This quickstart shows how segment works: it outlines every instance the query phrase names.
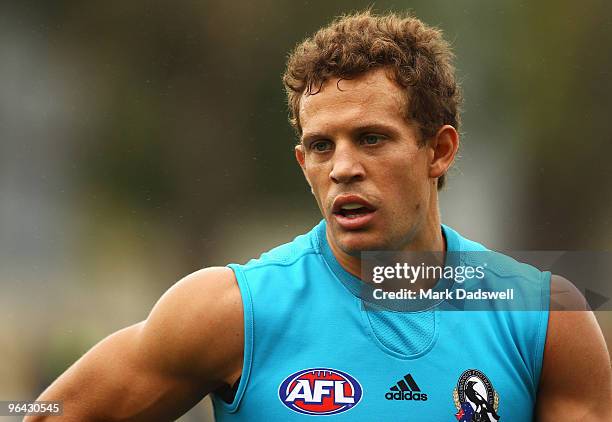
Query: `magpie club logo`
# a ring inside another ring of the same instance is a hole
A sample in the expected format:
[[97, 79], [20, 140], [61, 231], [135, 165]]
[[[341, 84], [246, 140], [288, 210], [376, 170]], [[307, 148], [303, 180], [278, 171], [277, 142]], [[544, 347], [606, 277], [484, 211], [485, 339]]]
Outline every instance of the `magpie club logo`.
[[296, 412], [309, 415], [332, 415], [350, 410], [358, 404], [363, 395], [362, 387], [356, 379], [347, 373], [335, 369], [325, 368], [311, 368], [302, 370], [290, 375], [280, 384], [278, 394], [282, 403], [290, 409]]
[[496, 422], [500, 420], [498, 413], [499, 401], [499, 395], [494, 389], [490, 381], [486, 375], [480, 371], [475, 369], [470, 369], [463, 372], [459, 378], [457, 385], [453, 392], [453, 399], [458, 412], [454, 415], [459, 422]]

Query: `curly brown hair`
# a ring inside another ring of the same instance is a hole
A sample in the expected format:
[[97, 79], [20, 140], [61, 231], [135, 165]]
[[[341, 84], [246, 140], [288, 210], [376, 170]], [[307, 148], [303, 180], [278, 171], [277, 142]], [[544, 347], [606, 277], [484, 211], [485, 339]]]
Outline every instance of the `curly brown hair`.
[[[452, 62], [454, 56], [448, 43], [443, 39], [441, 30], [426, 25], [414, 16], [391, 13], [376, 15], [368, 10], [335, 18], [333, 22], [296, 46], [289, 56], [283, 79], [288, 98], [291, 124], [301, 136], [299, 114], [300, 99], [304, 93], [312, 95], [319, 91], [326, 80], [333, 77], [348, 79], [376, 68], [388, 67], [396, 82], [405, 89], [406, 103], [406, 119], [417, 124], [421, 135], [421, 146], [436, 134], [441, 125], [449, 124], [459, 130], [461, 94]], [[438, 179], [438, 190], [444, 185], [445, 179], [445, 174]]]

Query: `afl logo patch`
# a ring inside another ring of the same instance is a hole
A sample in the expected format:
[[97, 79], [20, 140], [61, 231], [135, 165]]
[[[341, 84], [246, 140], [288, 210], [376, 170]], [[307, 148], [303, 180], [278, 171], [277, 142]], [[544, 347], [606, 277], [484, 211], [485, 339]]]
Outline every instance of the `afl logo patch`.
[[486, 375], [480, 371], [475, 369], [470, 369], [463, 372], [459, 378], [457, 385], [453, 392], [453, 400], [458, 412], [454, 415], [459, 422], [496, 422], [501, 419], [497, 412], [499, 405], [499, 397], [497, 393]]
[[332, 415], [347, 411], [351, 409], [358, 404], [362, 397], [363, 393], [362, 387], [356, 379], [347, 373], [335, 369], [325, 368], [312, 368], [302, 370], [288, 376], [280, 385], [278, 393], [281, 402], [290, 409], [296, 412], [309, 415]]

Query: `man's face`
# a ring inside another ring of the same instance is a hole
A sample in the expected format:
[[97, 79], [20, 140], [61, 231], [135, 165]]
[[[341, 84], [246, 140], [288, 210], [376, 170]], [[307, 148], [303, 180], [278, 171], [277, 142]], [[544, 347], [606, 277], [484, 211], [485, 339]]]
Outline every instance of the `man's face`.
[[328, 224], [328, 237], [347, 254], [356, 255], [363, 250], [397, 250], [406, 249], [418, 231], [429, 211], [430, 198], [436, 187], [429, 175], [429, 164], [433, 156], [433, 149], [419, 146], [417, 128], [407, 122], [404, 116], [405, 102], [401, 88], [388, 77], [384, 69], [378, 69], [348, 80], [329, 79], [316, 95], [304, 95], [301, 100], [299, 115], [303, 133], [301, 144], [296, 147], [296, 156], [312, 189], [322, 213]]

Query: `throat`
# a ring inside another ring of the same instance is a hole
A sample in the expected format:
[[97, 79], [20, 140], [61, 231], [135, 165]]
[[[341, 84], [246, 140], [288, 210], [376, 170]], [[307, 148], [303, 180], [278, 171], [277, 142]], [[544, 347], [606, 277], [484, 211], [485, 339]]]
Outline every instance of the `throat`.
[[362, 280], [363, 278], [361, 272], [361, 260], [359, 256], [355, 256], [345, 253], [341, 248], [336, 245], [333, 239], [328, 230], [326, 230], [326, 238], [332, 252], [334, 256], [342, 268], [349, 273], [354, 276]]

